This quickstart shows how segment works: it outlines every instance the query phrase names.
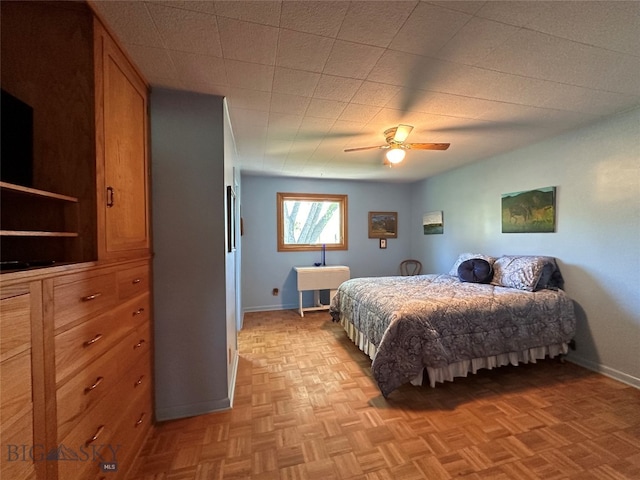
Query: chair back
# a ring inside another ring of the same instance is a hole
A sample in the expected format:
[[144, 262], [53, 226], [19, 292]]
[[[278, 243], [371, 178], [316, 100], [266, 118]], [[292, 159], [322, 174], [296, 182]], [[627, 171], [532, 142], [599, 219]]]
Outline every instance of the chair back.
[[419, 275], [422, 270], [422, 265], [420, 261], [413, 259], [408, 259], [401, 262], [400, 267], [400, 272], [402, 276], [410, 276]]

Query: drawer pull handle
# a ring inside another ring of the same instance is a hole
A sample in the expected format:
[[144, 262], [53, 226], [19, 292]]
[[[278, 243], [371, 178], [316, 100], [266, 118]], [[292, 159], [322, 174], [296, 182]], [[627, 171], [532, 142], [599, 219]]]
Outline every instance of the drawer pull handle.
[[141, 279], [139, 278], [137, 278], [133, 280], [132, 283], [133, 284], [135, 284], [133, 285], [137, 284], [141, 282]]
[[89, 393], [100, 385], [104, 379], [104, 378], [100, 376], [99, 378], [98, 376], [94, 384], [90, 386], [85, 388], [85, 393]]
[[142, 424], [143, 422], [144, 416], [145, 418], [145, 413], [142, 413], [137, 421], [136, 421], [135, 425], [136, 427]]
[[144, 338], [143, 340], [142, 338], [135, 346], [134, 344], [134, 349], [136, 349], [142, 347], [142, 346], [145, 342]]
[[100, 292], [99, 292], [83, 297], [82, 296], [82, 301], [85, 302], [93, 300], [97, 298], [103, 294]]
[[89, 446], [91, 443], [95, 442], [102, 433], [104, 431], [105, 425], [100, 425], [92, 437], [85, 442], [85, 446]]
[[103, 336], [103, 335], [99, 333], [93, 337], [91, 340], [85, 341], [83, 345], [86, 347], [93, 345], [95, 343], [100, 340]]
[[106, 206], [110, 208], [111, 207], [113, 207], [115, 203], [114, 198], [114, 188], [108, 185], [107, 190], [107, 201]]
[[134, 383], [134, 387], [136, 387], [142, 384], [142, 382], [145, 376], [143, 375], [141, 375], [138, 380]]
[[139, 308], [137, 311], [133, 312], [133, 316], [136, 316], [142, 314], [144, 312], [144, 308]]

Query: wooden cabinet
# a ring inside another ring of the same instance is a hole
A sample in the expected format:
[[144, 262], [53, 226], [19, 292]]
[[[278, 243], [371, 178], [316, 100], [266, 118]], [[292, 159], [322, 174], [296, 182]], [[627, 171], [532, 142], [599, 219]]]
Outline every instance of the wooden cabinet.
[[110, 258], [148, 253], [149, 246], [147, 131], [147, 87], [118, 46], [106, 32], [100, 23], [96, 21], [94, 33], [94, 41], [96, 68], [96, 114], [98, 170], [101, 174], [98, 193], [98, 215], [101, 228], [98, 244], [100, 258]]
[[[33, 178], [29, 186], [0, 182], [0, 259], [11, 264], [0, 276], [0, 380], [2, 449], [0, 478], [50, 480], [103, 477], [113, 480], [125, 478], [152, 424], [152, 360], [149, 193], [147, 116], [148, 85], [85, 2], [13, 2], [0, 2], [2, 63], [1, 88], [33, 108]], [[117, 471], [101, 472], [100, 461], [117, 463]]]
[[[33, 110], [32, 182], [28, 186], [0, 182], [1, 201], [0, 252], [4, 268], [22, 269], [50, 264], [134, 258], [150, 254], [148, 139], [148, 85], [87, 5], [81, 2], [16, 2], [0, 2], [2, 63], [1, 88]], [[3, 116], [3, 122], [11, 123], [11, 117]]]

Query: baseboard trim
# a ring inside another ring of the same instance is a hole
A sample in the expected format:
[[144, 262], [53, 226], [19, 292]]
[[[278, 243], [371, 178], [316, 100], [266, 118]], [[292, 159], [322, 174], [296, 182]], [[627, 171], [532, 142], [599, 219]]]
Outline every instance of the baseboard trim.
[[574, 363], [587, 369], [621, 382], [633, 387], [640, 389], [640, 378], [638, 378], [620, 371], [591, 361], [570, 353], [566, 358], [567, 361]]
[[227, 397], [222, 399], [183, 405], [161, 408], [156, 409], [156, 421], [160, 422], [164, 421], [190, 417], [217, 412], [228, 410], [231, 408], [231, 399]]
[[284, 305], [273, 305], [263, 306], [251, 307], [247, 307], [243, 309], [243, 313], [249, 313], [267, 311], [293, 310], [298, 310], [300, 305], [296, 304]]

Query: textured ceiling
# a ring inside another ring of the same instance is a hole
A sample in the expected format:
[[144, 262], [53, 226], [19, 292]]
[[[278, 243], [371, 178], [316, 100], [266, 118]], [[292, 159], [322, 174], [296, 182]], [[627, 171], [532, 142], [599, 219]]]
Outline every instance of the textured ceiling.
[[[227, 97], [242, 172], [290, 176], [414, 181], [535, 142], [640, 105], [640, 2], [616, 1], [445, 1], [427, 2], [405, 1], [92, 1], [97, 11], [102, 15], [152, 86], [215, 94]], [[394, 168], [383, 167], [383, 149], [344, 153], [345, 148], [384, 144], [383, 130], [401, 123], [414, 125], [409, 142], [451, 142], [448, 151], [409, 151], [404, 162]]]

